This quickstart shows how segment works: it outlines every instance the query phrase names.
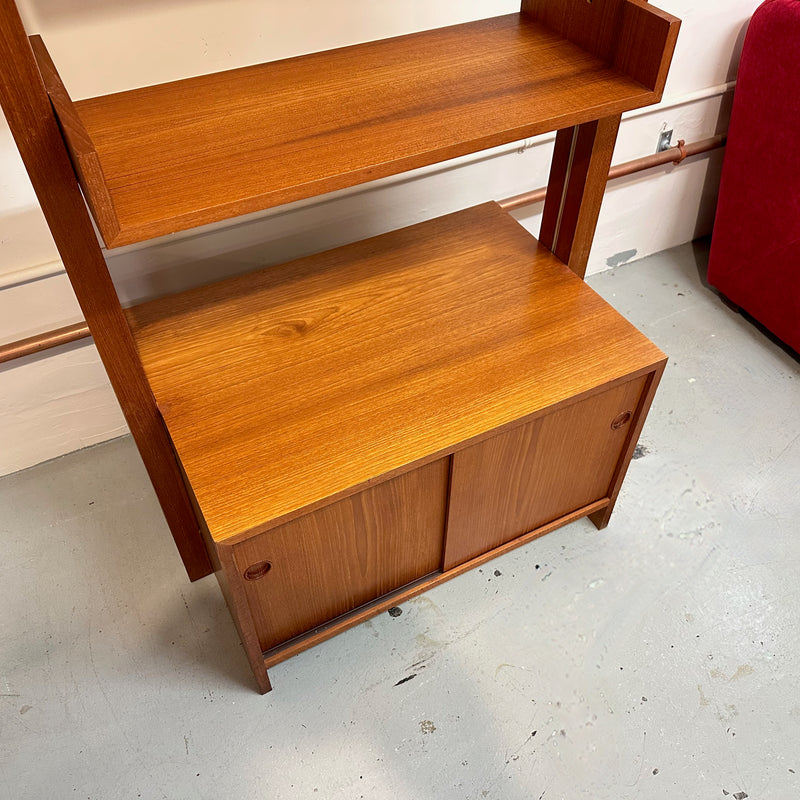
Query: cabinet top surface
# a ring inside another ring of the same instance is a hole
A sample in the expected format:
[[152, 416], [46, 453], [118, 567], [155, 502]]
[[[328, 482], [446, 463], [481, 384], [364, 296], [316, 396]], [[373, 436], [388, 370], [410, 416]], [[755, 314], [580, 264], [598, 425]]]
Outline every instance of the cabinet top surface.
[[[107, 245], [122, 245], [324, 193], [553, 130], [643, 106], [657, 99], [652, 91], [521, 13], [484, 20], [75, 102], [79, 132], [74, 139], [91, 142], [94, 162], [84, 170], [84, 186]], [[69, 139], [71, 124], [61, 119]]]
[[294, 262], [138, 306], [128, 311], [147, 376], [212, 536], [219, 541], [266, 527], [300, 509], [436, 454], [444, 454], [465, 441], [663, 360], [662, 353], [498, 206], [490, 203]]

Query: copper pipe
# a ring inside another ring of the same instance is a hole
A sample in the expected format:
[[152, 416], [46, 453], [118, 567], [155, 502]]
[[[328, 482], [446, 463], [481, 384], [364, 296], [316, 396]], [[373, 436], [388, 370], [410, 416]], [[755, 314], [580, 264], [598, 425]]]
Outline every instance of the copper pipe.
[[[620, 164], [612, 168], [609, 173], [609, 180], [613, 180], [669, 163], [680, 163], [683, 159], [711, 151], [723, 147], [726, 141], [726, 135], [720, 135], [684, 146], [676, 146], [662, 152]], [[9, 361], [82, 339], [91, 336], [85, 321], [73, 325], [44, 333], [4, 345], [0, 345], [0, 363]], [[547, 191], [545, 187], [499, 201], [500, 208], [509, 211], [540, 202], [545, 199]]]
[[[715, 150], [724, 146], [726, 142], [726, 135], [720, 135], [696, 142], [682, 147], [676, 146], [655, 154], [620, 164], [611, 168], [608, 179], [612, 180], [627, 176], [659, 166], [671, 163], [679, 163], [686, 158]], [[547, 189], [544, 187], [497, 202], [504, 210], [509, 211], [544, 201]]]
[[86, 322], [83, 321], [75, 324], [46, 332], [0, 346], [0, 363], [9, 361], [82, 339], [91, 336]]
[[722, 134], [707, 139], [681, 146], [672, 147], [662, 152], [624, 163], [612, 168], [609, 174], [609, 180], [627, 176], [658, 166], [670, 163], [677, 163], [686, 158], [719, 149], [725, 145], [728, 136]]

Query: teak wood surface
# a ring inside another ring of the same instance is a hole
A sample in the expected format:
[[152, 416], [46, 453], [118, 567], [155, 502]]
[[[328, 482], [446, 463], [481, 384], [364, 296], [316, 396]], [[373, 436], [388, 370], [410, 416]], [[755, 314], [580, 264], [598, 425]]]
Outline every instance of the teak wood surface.
[[545, 26], [655, 91], [661, 98], [680, 27], [680, 21], [675, 17], [651, 5], [645, 0], [522, 0], [522, 11]]
[[240, 575], [253, 566], [263, 566], [263, 576], [242, 581], [263, 652], [440, 569], [450, 467], [449, 458], [442, 458], [332, 504], [234, 546], [234, 559]]
[[[646, 377], [639, 377], [457, 452], [453, 457], [444, 569], [448, 570], [579, 508], [609, 497], [615, 472], [634, 426]], [[627, 412], [631, 416], [622, 424], [611, 424]]]
[[634, 423], [624, 452], [618, 463], [611, 485], [609, 493], [609, 502], [607, 506], [588, 515], [597, 528], [602, 530], [608, 525], [610, 517], [613, 511], [628, 468], [632, 460], [634, 451], [653, 400], [666, 366], [666, 359], [651, 374], [647, 376]]
[[[658, 101], [660, 87], [643, 83], [653, 70], [645, 70], [638, 80], [538, 23], [533, 16], [523, 12], [144, 88], [72, 103], [41, 44], [37, 46], [56, 111], [77, 158], [79, 175], [107, 246], [114, 247], [305, 198], [557, 129], [637, 108]], [[645, 41], [649, 56], [662, 66], [665, 40], [678, 23], [674, 20]], [[634, 52], [619, 67], [639, 67], [637, 38], [628, 42]], [[646, 22], [660, 13], [645, 4], [641, 13]]]
[[304, 259], [134, 307], [128, 313], [145, 370], [212, 537], [218, 541], [256, 533], [379, 478], [453, 450], [496, 429], [660, 362], [664, 355], [495, 203], [486, 204]]
[[584, 277], [604, 195], [621, 117], [615, 116], [560, 130], [557, 134], [539, 240], [580, 277]]
[[440, 585], [487, 562], [581, 518], [601, 514], [608, 505], [609, 500], [602, 500], [589, 506], [580, 508], [567, 515], [484, 553], [445, 572], [440, 572], [426, 577], [329, 622], [263, 654], [258, 663], [254, 665], [254, 672], [263, 666], [271, 667], [376, 615]]

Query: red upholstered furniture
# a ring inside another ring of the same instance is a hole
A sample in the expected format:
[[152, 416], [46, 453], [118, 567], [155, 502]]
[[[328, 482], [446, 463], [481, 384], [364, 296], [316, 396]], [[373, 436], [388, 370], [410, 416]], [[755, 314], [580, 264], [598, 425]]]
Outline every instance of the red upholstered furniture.
[[709, 282], [793, 348], [800, 351], [800, 142], [800, 0], [767, 0], [755, 12], [744, 43], [724, 164], [708, 274]]

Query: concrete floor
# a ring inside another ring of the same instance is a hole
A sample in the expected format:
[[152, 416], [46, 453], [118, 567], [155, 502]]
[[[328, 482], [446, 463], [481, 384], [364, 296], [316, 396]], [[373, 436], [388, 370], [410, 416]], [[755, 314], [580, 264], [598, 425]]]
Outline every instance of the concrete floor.
[[705, 248], [695, 244], [596, 276], [590, 282], [672, 357], [610, 527], [602, 533], [583, 520], [405, 604], [400, 617], [381, 616], [271, 670], [274, 692], [259, 697], [214, 578], [188, 584], [131, 440], [117, 440], [0, 480], [0, 527], [3, 545], [0, 622], [0, 798], [58, 798], [406, 798], [535, 800], [561, 798], [800, 798], [800, 542], [800, 368], [798, 361], [722, 303], [700, 281]]

